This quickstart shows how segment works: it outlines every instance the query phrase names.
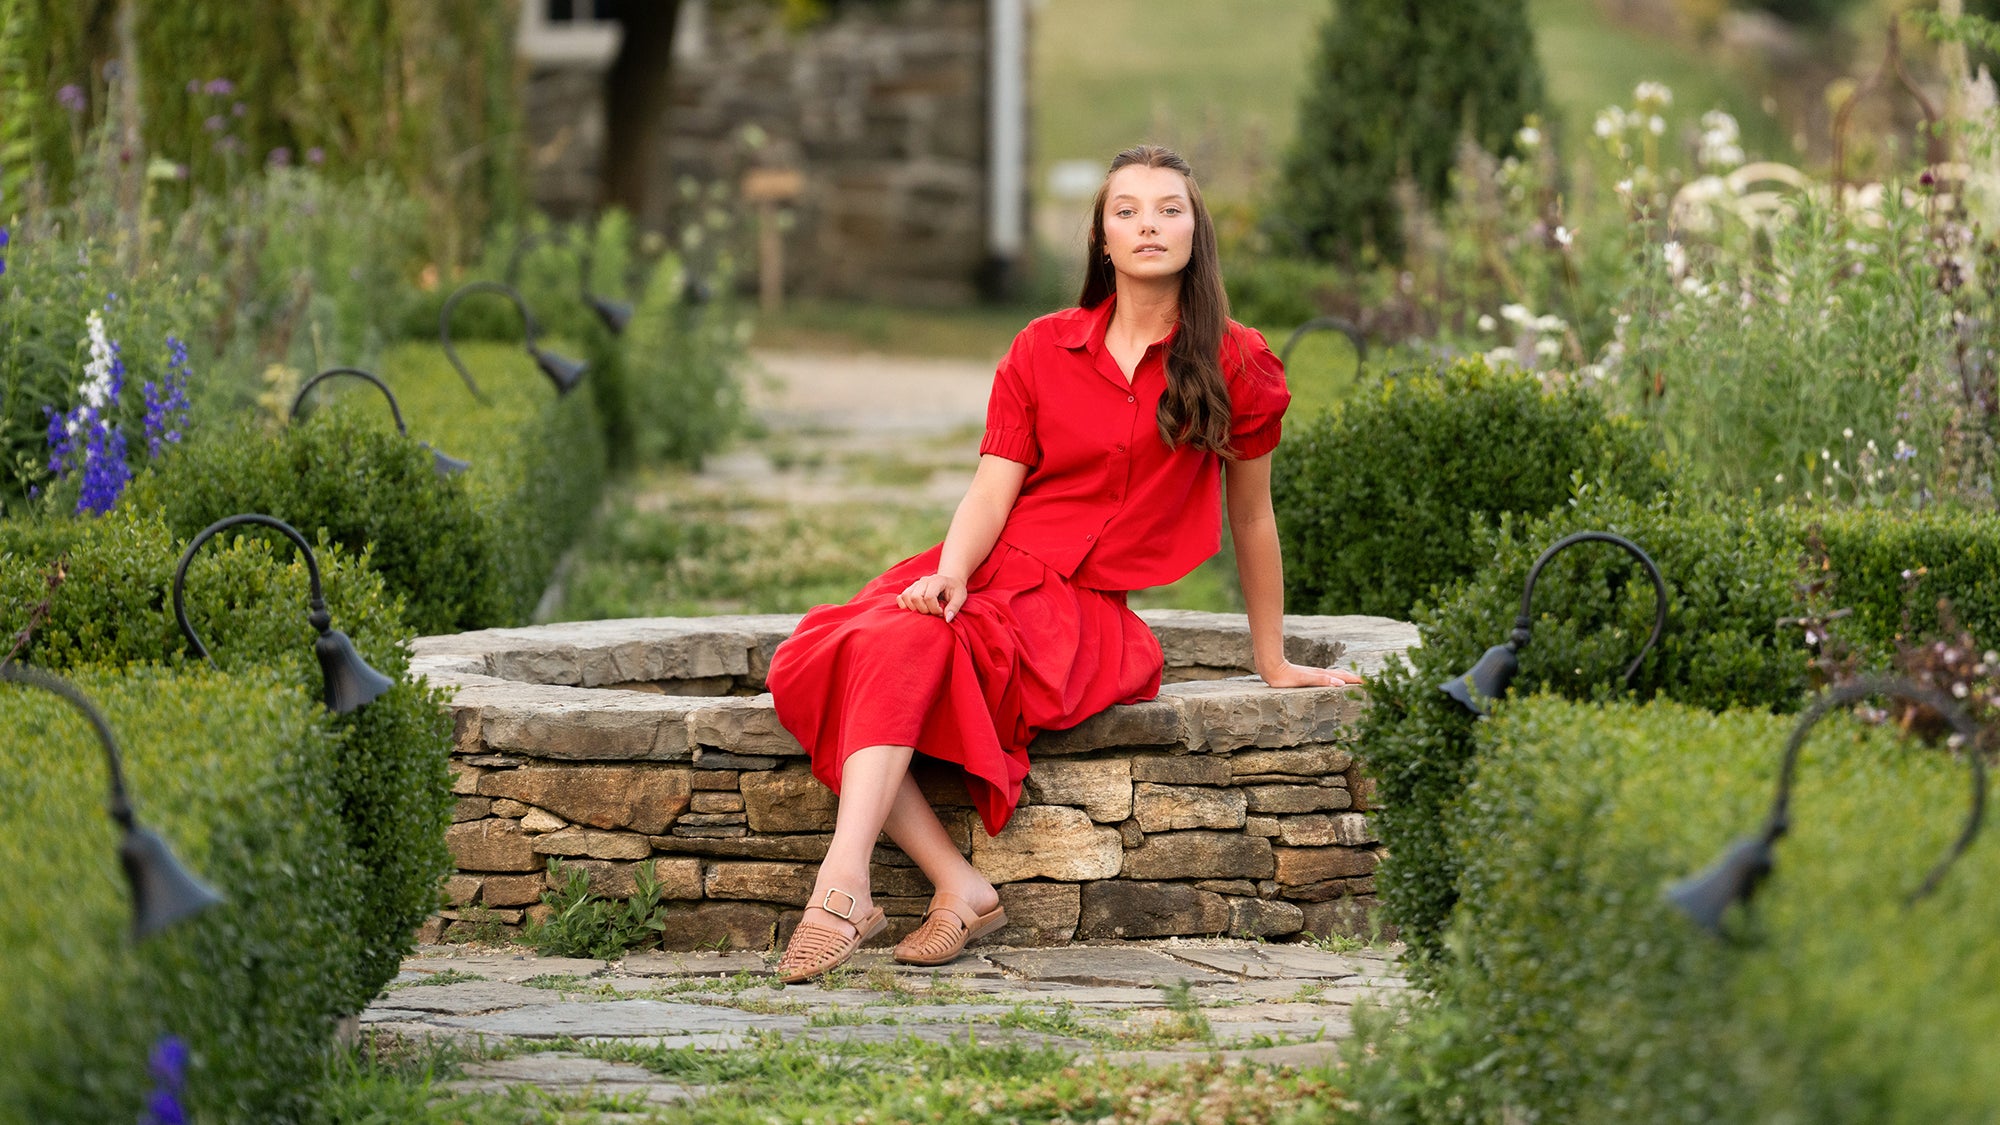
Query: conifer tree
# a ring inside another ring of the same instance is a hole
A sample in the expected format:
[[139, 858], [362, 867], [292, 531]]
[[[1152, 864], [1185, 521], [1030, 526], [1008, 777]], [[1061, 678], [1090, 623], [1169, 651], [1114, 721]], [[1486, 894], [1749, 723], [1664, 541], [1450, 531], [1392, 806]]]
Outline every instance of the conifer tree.
[[1288, 252], [1352, 262], [1370, 247], [1391, 260], [1400, 256], [1403, 231], [1394, 192], [1398, 176], [1408, 175], [1428, 206], [1444, 201], [1457, 143], [1467, 133], [1490, 152], [1505, 152], [1526, 116], [1540, 108], [1542, 80], [1524, 0], [1333, 0], [1280, 183], [1279, 195], [1268, 210], [1277, 244]]

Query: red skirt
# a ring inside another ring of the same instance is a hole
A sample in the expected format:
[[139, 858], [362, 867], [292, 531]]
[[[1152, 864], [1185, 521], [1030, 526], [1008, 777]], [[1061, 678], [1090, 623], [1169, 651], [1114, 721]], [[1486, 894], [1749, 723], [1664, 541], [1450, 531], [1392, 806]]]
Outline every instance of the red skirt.
[[875, 745], [903, 746], [962, 767], [967, 791], [990, 836], [998, 833], [1010, 818], [1029, 768], [1026, 748], [1039, 731], [1069, 727], [1110, 706], [1152, 699], [1159, 690], [1164, 656], [1151, 630], [1126, 605], [1125, 594], [1075, 586], [1026, 552], [999, 542], [968, 581], [969, 599], [951, 621], [902, 609], [895, 600], [914, 580], [935, 573], [942, 545], [893, 566], [845, 604], [812, 608], [774, 655], [767, 680], [780, 722], [809, 751], [814, 776], [838, 794], [844, 760], [854, 750]]

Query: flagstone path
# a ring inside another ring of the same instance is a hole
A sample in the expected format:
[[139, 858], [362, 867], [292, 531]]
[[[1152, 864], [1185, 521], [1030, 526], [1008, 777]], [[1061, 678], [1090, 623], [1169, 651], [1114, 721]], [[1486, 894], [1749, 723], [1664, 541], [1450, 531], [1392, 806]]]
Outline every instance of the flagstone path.
[[[362, 1028], [375, 1034], [455, 1040], [498, 1055], [518, 1041], [626, 1042], [713, 1051], [753, 1049], [768, 1035], [812, 1042], [877, 1042], [905, 1038], [1026, 1044], [1119, 1063], [1163, 1064], [1214, 1057], [1262, 1065], [1301, 1066], [1331, 1061], [1359, 1003], [1386, 1003], [1405, 987], [1394, 947], [1334, 953], [1310, 946], [1231, 940], [1170, 940], [1027, 949], [976, 947], [952, 965], [928, 969], [898, 965], [885, 952], [865, 951], [831, 981], [779, 985], [768, 964], [776, 956], [750, 952], [642, 953], [614, 962], [445, 946], [424, 946], [362, 1017]], [[540, 1050], [468, 1063], [450, 1090], [485, 1093], [524, 1084], [552, 1093], [639, 1095], [647, 1104], [666, 1105], [701, 1096], [701, 1088], [676, 1085], [637, 1065], [592, 1058], [570, 1049]]]

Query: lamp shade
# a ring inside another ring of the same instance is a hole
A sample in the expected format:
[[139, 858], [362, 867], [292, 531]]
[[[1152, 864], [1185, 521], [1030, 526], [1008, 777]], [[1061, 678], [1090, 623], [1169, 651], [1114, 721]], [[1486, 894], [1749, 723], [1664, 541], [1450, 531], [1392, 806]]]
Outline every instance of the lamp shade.
[[559, 394], [566, 395], [578, 385], [587, 369], [587, 363], [533, 347], [531, 353], [537, 365], [555, 384]]
[[635, 310], [631, 304], [587, 293], [586, 301], [607, 329], [614, 334], [623, 334], [633, 317]]
[[396, 682], [368, 665], [360, 656], [347, 636], [339, 630], [327, 629], [315, 640], [315, 652], [323, 671], [324, 703], [331, 712], [343, 714], [356, 710], [382, 695]]
[[1513, 643], [1490, 646], [1469, 671], [1442, 684], [1440, 690], [1474, 713], [1483, 716], [1489, 714], [1489, 704], [1503, 696], [1520, 667]]
[[1773, 861], [1772, 841], [1768, 835], [1737, 840], [1710, 868], [1670, 885], [1664, 894], [1668, 902], [1687, 916], [1696, 926], [1713, 934], [1721, 934], [1723, 916], [1733, 903], [1749, 901], [1759, 882], [1772, 871]]
[[471, 466], [471, 462], [453, 457], [425, 443], [419, 443], [432, 454], [436, 475], [440, 477], [449, 477], [467, 471]]
[[165, 841], [148, 829], [129, 824], [119, 851], [132, 892], [134, 904], [133, 939], [142, 941], [223, 901], [223, 897], [189, 872], [177, 861]]

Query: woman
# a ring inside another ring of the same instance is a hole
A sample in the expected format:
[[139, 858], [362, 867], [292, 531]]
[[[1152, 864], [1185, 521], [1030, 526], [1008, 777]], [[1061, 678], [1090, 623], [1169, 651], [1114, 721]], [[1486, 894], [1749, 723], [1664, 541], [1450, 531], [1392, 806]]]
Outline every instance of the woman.
[[937, 888], [923, 924], [894, 950], [906, 964], [943, 964], [1005, 921], [996, 890], [961, 855], [907, 770], [916, 751], [958, 765], [988, 834], [997, 834], [1011, 815], [1029, 767], [1025, 750], [1037, 731], [1070, 727], [1106, 707], [1153, 698], [1161, 685], [1162, 653], [1152, 633], [1126, 606], [1125, 591], [1174, 582], [1217, 551], [1220, 529], [1219, 465], [1226, 466], [1228, 505], [1258, 675], [1277, 688], [1358, 683], [1353, 673], [1292, 665], [1283, 656], [1281, 562], [1269, 490], [1269, 460], [1289, 398], [1278, 362], [1259, 335], [1229, 320], [1212, 223], [1186, 161], [1166, 148], [1144, 146], [1119, 153], [1097, 195], [1080, 306], [1039, 318], [1020, 333], [997, 371], [976, 475], [941, 545], [893, 567], [843, 606], [816, 606], [774, 656], [768, 679], [779, 718], [811, 754], [815, 776], [840, 794], [835, 830], [804, 916], [778, 967], [786, 982], [805, 980], [841, 963], [887, 923], [870, 901], [869, 861], [883, 829]]

